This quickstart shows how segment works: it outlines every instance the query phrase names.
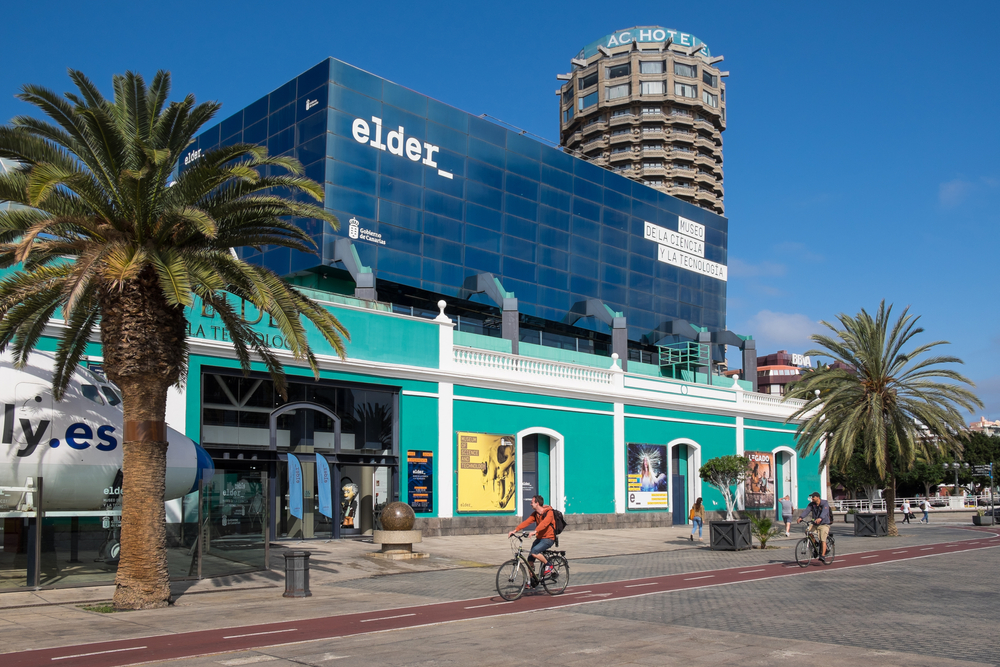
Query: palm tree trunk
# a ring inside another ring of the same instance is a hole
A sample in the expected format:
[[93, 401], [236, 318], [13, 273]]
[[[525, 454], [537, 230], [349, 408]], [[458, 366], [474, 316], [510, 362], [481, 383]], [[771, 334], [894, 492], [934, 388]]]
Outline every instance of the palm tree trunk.
[[160, 419], [133, 419], [127, 414], [124, 428], [121, 551], [121, 557], [116, 579], [114, 605], [116, 609], [145, 609], [168, 606], [171, 597], [167, 559], [164, 498], [167, 448], [166, 425], [162, 415], [166, 397], [166, 387], [156, 387], [153, 382], [132, 381], [121, 387], [123, 394], [131, 395], [133, 411], [142, 415], [155, 415], [159, 406]]
[[895, 537], [899, 534], [894, 514], [895, 496], [895, 476], [890, 463], [887, 472], [886, 487], [884, 491], [884, 496], [887, 508], [887, 535], [891, 537]]
[[167, 390], [179, 380], [186, 356], [185, 321], [183, 307], [167, 303], [152, 269], [147, 269], [120, 289], [108, 290], [102, 295], [101, 339], [107, 376], [121, 388], [124, 415], [121, 555], [116, 581], [114, 604], [117, 609], [140, 609], [162, 607], [170, 603], [169, 574], [167, 560], [164, 501], [167, 443], [165, 418]]

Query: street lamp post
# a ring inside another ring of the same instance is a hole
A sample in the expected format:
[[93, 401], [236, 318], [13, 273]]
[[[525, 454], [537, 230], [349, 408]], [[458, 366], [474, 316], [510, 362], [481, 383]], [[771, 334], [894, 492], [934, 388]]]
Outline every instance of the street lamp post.
[[944, 464], [946, 468], [950, 466], [954, 470], [955, 478], [955, 495], [958, 496], [959, 484], [958, 476], [959, 470], [963, 467], [967, 469], [970, 467], [968, 463], [963, 463], [956, 461], [954, 461], [949, 464], [947, 463]]

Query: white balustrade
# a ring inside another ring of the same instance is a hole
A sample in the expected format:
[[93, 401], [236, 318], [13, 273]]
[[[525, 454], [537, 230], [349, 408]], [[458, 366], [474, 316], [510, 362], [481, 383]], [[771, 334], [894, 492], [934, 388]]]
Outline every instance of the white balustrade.
[[453, 347], [456, 366], [477, 369], [488, 369], [501, 372], [531, 375], [549, 379], [557, 379], [610, 386], [614, 384], [614, 371], [560, 362], [471, 348]]

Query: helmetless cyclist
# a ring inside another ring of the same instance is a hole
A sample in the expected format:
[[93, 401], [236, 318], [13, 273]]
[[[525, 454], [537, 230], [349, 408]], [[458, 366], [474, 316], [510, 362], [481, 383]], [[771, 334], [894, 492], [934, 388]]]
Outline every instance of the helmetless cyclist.
[[797, 519], [797, 524], [807, 517], [812, 529], [816, 531], [821, 547], [821, 554], [819, 558], [821, 562], [826, 562], [827, 545], [826, 541], [833, 521], [832, 510], [827, 500], [822, 500], [819, 492], [813, 492], [810, 496], [810, 502]]
[[546, 577], [553, 571], [543, 552], [553, 546], [555, 542], [555, 525], [553, 512], [551, 507], [544, 504], [543, 496], [534, 495], [531, 502], [533, 513], [513, 530], [509, 532], [508, 537], [534, 523], [537, 527], [529, 533], [536, 536], [530, 550], [528, 562], [534, 570], [533, 560], [537, 559], [543, 564], [541, 576]]

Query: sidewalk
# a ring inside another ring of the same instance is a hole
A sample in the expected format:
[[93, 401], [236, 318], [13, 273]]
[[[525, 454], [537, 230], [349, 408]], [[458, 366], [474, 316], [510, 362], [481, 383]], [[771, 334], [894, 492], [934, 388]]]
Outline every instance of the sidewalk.
[[[413, 549], [430, 555], [426, 558], [407, 560], [389, 560], [369, 557], [379, 548], [369, 540], [321, 540], [272, 542], [270, 570], [195, 581], [175, 581], [171, 586], [176, 606], [192, 596], [210, 593], [215, 602], [224, 605], [226, 595], [241, 591], [276, 588], [284, 589], [284, 553], [291, 550], [310, 551], [310, 586], [313, 596], [324, 596], [335, 583], [369, 577], [475, 567], [495, 567], [511, 557], [509, 542], [503, 534], [427, 537]], [[570, 560], [620, 555], [637, 554], [707, 547], [709, 538], [706, 525], [703, 542], [690, 542], [690, 526], [682, 525], [671, 527], [578, 531], [567, 530], [560, 537], [560, 549], [567, 550]], [[87, 587], [0, 592], [0, 610], [52, 605], [75, 605], [110, 601], [114, 592], [113, 584]], [[943, 513], [931, 517], [932, 525], [972, 525], [967, 513], [950, 515]], [[801, 539], [801, 529], [793, 528], [790, 538], [780, 536], [772, 541], [775, 546]], [[834, 525], [838, 530], [851, 529], [839, 515]], [[269, 591], [261, 597], [273, 597]]]

